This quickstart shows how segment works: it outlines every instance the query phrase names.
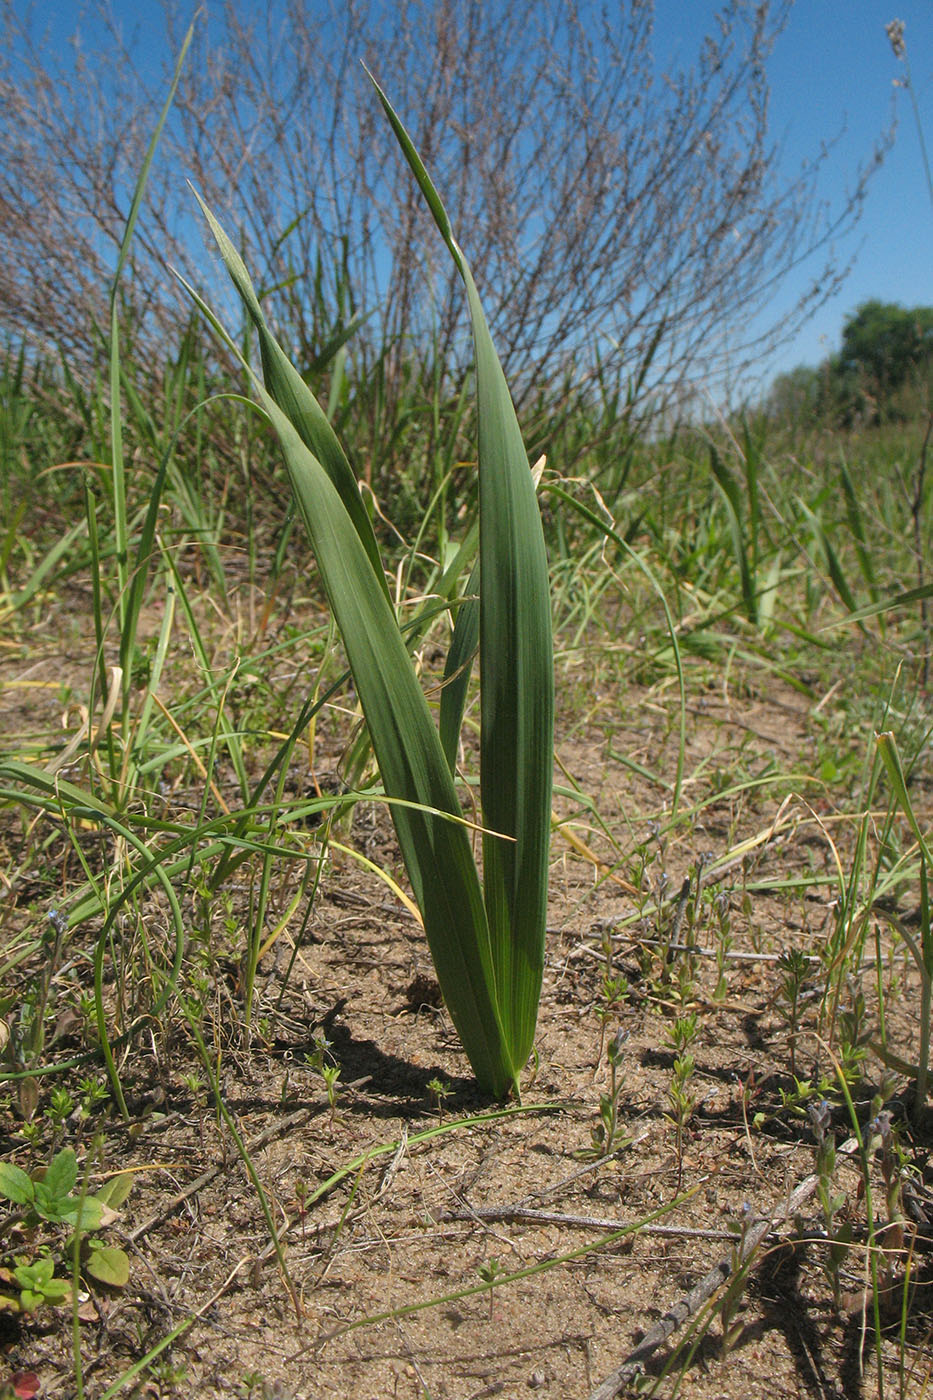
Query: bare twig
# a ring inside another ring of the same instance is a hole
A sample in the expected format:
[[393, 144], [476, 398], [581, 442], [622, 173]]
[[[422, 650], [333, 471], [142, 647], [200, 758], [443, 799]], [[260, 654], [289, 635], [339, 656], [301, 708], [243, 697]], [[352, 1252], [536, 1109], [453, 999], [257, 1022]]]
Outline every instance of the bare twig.
[[[519, 1205], [497, 1207], [477, 1207], [469, 1209], [447, 1210], [437, 1216], [438, 1222], [461, 1220], [498, 1221], [521, 1221], [540, 1224], [551, 1224], [578, 1229], [590, 1229], [604, 1233], [633, 1228], [633, 1222], [616, 1218], [584, 1216], [526, 1208]], [[734, 1238], [734, 1232], [724, 1229], [717, 1230], [647, 1224], [638, 1229], [638, 1233], [671, 1239], [682, 1238], [720, 1240]]]
[[[182, 171], [238, 235], [281, 335], [307, 370], [362, 309], [371, 314], [353, 339], [358, 366], [380, 374], [389, 416], [405, 390], [405, 357], [455, 365], [452, 380], [467, 373], [461, 291], [427, 238], [415, 183], [399, 179], [397, 160], [358, 61], [363, 56], [395, 103], [459, 224], [470, 229], [470, 258], [490, 286], [504, 290], [492, 330], [518, 397], [537, 407], [543, 386], [571, 402], [597, 385], [625, 420], [645, 402], [671, 400], [691, 381], [709, 383], [761, 357], [764, 313], [782, 276], [815, 256], [806, 290], [781, 323], [766, 326], [766, 343], [784, 340], [836, 290], [843, 273], [832, 244], [857, 219], [882, 142], [832, 213], [820, 199], [820, 180], [832, 141], [788, 178], [769, 128], [768, 58], [791, 13], [789, 0], [723, 0], [694, 60], [657, 69], [651, 0], [600, 9], [586, 0], [510, 0], [497, 6], [463, 6], [456, 0], [400, 0], [390, 8], [365, 0], [287, 6], [284, 14], [221, 0], [199, 27], [151, 178], [124, 294], [140, 351], [173, 343], [183, 315], [165, 262], [191, 269], [192, 206], [186, 202]], [[74, 43], [47, 42], [40, 6], [0, 8], [0, 313], [7, 329], [92, 364], [128, 197], [162, 96], [157, 64], [138, 36], [124, 37], [106, 0], [88, 0]], [[189, 19], [179, 0], [160, 0], [168, 61]], [[489, 82], [488, 53], [499, 53], [499, 82]], [[501, 33], [521, 34], [523, 43], [503, 51]]]
[[614, 1400], [643, 1369], [646, 1362], [661, 1345], [695, 1315], [699, 1310], [729, 1279], [732, 1274], [744, 1266], [768, 1235], [781, 1223], [797, 1214], [804, 1203], [815, 1193], [819, 1179], [815, 1173], [803, 1180], [791, 1194], [782, 1210], [774, 1215], [761, 1217], [747, 1229], [737, 1252], [724, 1257], [685, 1295], [668, 1311], [618, 1367], [591, 1394], [588, 1400]]

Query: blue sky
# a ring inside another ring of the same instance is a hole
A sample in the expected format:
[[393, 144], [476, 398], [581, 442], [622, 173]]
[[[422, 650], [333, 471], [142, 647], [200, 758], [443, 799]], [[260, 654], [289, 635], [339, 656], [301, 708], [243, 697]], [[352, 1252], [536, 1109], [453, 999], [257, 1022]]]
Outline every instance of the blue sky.
[[[855, 236], [837, 250], [857, 261], [841, 292], [767, 366], [771, 372], [803, 363], [815, 364], [838, 346], [845, 314], [870, 297], [910, 305], [933, 305], [933, 211], [908, 92], [892, 86], [905, 72], [891, 51], [884, 26], [895, 17], [903, 20], [910, 68], [928, 149], [933, 159], [933, 0], [797, 0], [769, 65], [772, 94], [771, 118], [774, 137], [782, 144], [784, 168], [790, 171], [846, 127], [826, 166], [821, 192], [829, 200], [841, 200], [878, 137], [891, 123], [893, 97], [898, 121], [894, 145], [871, 185], [865, 209]], [[656, 31], [659, 44], [688, 61], [717, 7], [703, 0], [657, 0]], [[802, 284], [790, 280], [777, 303], [789, 304]]]
[[[855, 267], [840, 293], [762, 368], [764, 377], [800, 363], [815, 364], [838, 345], [845, 314], [870, 297], [907, 304], [933, 304], [933, 214], [909, 92], [893, 85], [906, 74], [886, 40], [885, 24], [896, 17], [903, 21], [914, 90], [925, 134], [933, 156], [933, 0], [797, 0], [770, 62], [772, 133], [782, 148], [783, 169], [791, 174], [824, 143], [842, 134], [825, 166], [820, 194], [831, 203], [840, 201], [896, 112], [898, 124], [893, 147], [872, 182], [864, 214], [855, 236], [836, 249], [843, 259], [855, 258]], [[718, 8], [711, 0], [656, 0], [655, 37], [657, 62], [691, 64]], [[141, 9], [138, 0], [111, 0], [112, 11], [124, 34], [142, 36], [154, 75], [171, 67], [157, 5]], [[52, 43], [72, 32], [81, 8], [79, 0], [60, 0], [54, 8], [33, 10], [40, 26], [49, 30]], [[775, 310], [793, 303], [806, 281], [803, 273], [785, 284], [773, 305]], [[85, 29], [86, 49], [93, 50], [93, 26]], [[247, 9], [254, 0], [238, 0]]]

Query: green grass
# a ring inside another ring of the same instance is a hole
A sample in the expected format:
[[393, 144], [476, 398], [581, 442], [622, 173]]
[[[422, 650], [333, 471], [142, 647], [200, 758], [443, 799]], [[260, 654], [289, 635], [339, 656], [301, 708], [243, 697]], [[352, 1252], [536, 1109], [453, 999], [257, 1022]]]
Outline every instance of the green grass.
[[[699, 852], [706, 814], [731, 803], [736, 834], [720, 844], [696, 905], [688, 904], [680, 937], [718, 955], [726, 1000], [738, 967], [735, 923], [757, 900], [754, 852], [728, 872], [753, 808], [772, 813], [794, 793], [833, 818], [835, 919], [806, 938], [816, 1002], [805, 1001], [795, 1039], [798, 1092], [784, 1063], [788, 1105], [825, 1092], [867, 1132], [868, 1109], [850, 1085], [898, 1080], [909, 1094], [901, 1131], [925, 1134], [923, 1062], [930, 1017], [925, 794], [918, 784], [929, 742], [930, 716], [917, 682], [923, 635], [911, 604], [840, 626], [847, 612], [890, 598], [913, 567], [905, 505], [878, 483], [878, 438], [845, 444], [845, 489], [839, 490], [840, 456], [760, 450], [757, 518], [747, 503], [747, 464], [727, 438], [715, 447], [733, 482], [733, 502], [713, 471], [704, 434], [684, 433], [676, 444], [638, 443], [609, 521], [598, 484], [608, 469], [596, 448], [568, 480], [550, 453], [542, 485], [556, 640], [560, 743], [594, 742], [630, 775], [637, 805], [608, 812], [582, 784], [558, 777], [555, 858], [580, 860], [607, 891], [616, 875], [646, 891], [615, 929], [641, 941], [646, 989], [633, 1006], [687, 1006], [705, 964], [668, 949], [679, 879], [660, 880], [678, 843]], [[84, 682], [70, 676], [71, 695], [89, 712], [85, 728], [75, 709], [63, 734], [44, 716], [7, 729], [0, 768], [9, 872], [41, 871], [32, 904], [5, 907], [0, 1012], [12, 1030], [3, 1071], [18, 1111], [37, 1101], [16, 1157], [39, 1164], [53, 1140], [52, 1089], [106, 1071], [112, 1100], [129, 1111], [125, 1082], [151, 1028], [166, 1048], [181, 1036], [211, 1093], [223, 1045], [261, 1043], [269, 995], [257, 992], [276, 939], [300, 936], [323, 889], [336, 879], [329, 843], [353, 847], [352, 812], [374, 787], [347, 792], [320, 783], [357, 710], [316, 577], [307, 574], [297, 535], [278, 552], [284, 495], [271, 441], [247, 418], [251, 455], [277, 489], [263, 496], [246, 476], [225, 476], [216, 510], [210, 472], [201, 509], [213, 511], [210, 531], [195, 526], [193, 455], [210, 460], [205, 429], [178, 435], [171, 456], [129, 416], [123, 444], [132, 443], [126, 501], [128, 614], [147, 622], [130, 640], [120, 626], [117, 538], [106, 478], [93, 467], [71, 469], [91, 502], [62, 534], [48, 528], [57, 509], [81, 502], [67, 471], [34, 473], [27, 513], [4, 549], [7, 658], [23, 671], [56, 594], [81, 597]], [[815, 750], [762, 763], [725, 724], [719, 752], [692, 755], [684, 719], [707, 696], [789, 682], [811, 711]], [[474, 498], [442, 452], [443, 502], [434, 483], [410, 542], [376, 523], [387, 578], [402, 579], [400, 616], [416, 616], [409, 600], [435, 588]], [[45, 391], [40, 371], [22, 376], [1, 489], [12, 499], [27, 455], [52, 467], [57, 449], [35, 427]], [[417, 634], [425, 687], [440, 680], [446, 624], [443, 609]], [[697, 1130], [692, 1082], [673, 1112], [685, 1190], [691, 1186], [687, 1135]], [[893, 789], [874, 756], [874, 731], [895, 730], [904, 785]], [[64, 1054], [51, 1035], [65, 986], [83, 1029]], [[905, 985], [919, 985], [918, 1040], [892, 1030]], [[242, 967], [237, 993], [219, 1007], [208, 989], [220, 961]], [[638, 743], [633, 695], [667, 720], [647, 747]], [[105, 713], [111, 666], [123, 663], [134, 679], [110, 716]], [[473, 791], [475, 695], [466, 689], [466, 791]], [[888, 1208], [871, 1154], [859, 1169], [874, 1186], [875, 1231]], [[441, 1307], [487, 1286], [468, 1282], [416, 1305]], [[827, 888], [823, 869], [795, 877], [801, 895]], [[49, 938], [47, 910], [62, 907], [68, 926], [60, 941]], [[886, 1323], [869, 1308], [872, 1347], [882, 1355]], [[494, 1289], [516, 1288], [529, 1271], [511, 1268], [496, 1277]], [[607, 1017], [594, 1025], [594, 1049], [620, 1006], [610, 989]], [[781, 1131], [805, 1132], [807, 1119], [788, 1106]], [[868, 1004], [861, 1028], [850, 1019], [855, 986]], [[836, 1256], [844, 1273], [856, 1247], [838, 1235]], [[461, 401], [451, 404], [451, 442], [465, 425]], [[893, 1268], [870, 1265], [876, 1299]], [[110, 833], [103, 862], [87, 833]], [[919, 933], [896, 912], [919, 905]], [[716, 900], [727, 893], [733, 913], [730, 933]], [[353, 1324], [364, 1328], [385, 1314], [371, 1310]], [[78, 441], [68, 451], [90, 462], [90, 448]], [[903, 1366], [914, 1364], [907, 1327]]]
[[[0, 365], [0, 598], [3, 734], [0, 756], [0, 1077], [6, 1088], [3, 1158], [38, 1174], [72, 1139], [85, 1152], [97, 1134], [106, 1171], [125, 1165], [111, 1113], [134, 1129], [139, 1077], [164, 1064], [205, 1086], [202, 1132], [223, 1121], [245, 1171], [287, 1294], [295, 1288], [283, 1242], [287, 1231], [224, 1086], [243, 1064], [270, 1055], [320, 902], [347, 882], [344, 851], [421, 909], [449, 1005], [486, 1088], [499, 1095], [517, 1082], [531, 1049], [541, 969], [542, 863], [574, 872], [574, 955], [595, 973], [589, 1005], [568, 973], [563, 1003], [546, 999], [545, 1015], [590, 1017], [595, 1077], [579, 1154], [610, 1142], [611, 1171], [638, 1149], [624, 1122], [619, 1025], [653, 1029], [662, 1064], [653, 1105], [675, 1166], [664, 1207], [693, 1187], [689, 1138], [705, 1130], [697, 1084], [723, 1008], [759, 991], [786, 1033], [768, 1062], [769, 1091], [747, 1085], [744, 1130], [754, 1149], [791, 1142], [814, 1155], [825, 1236], [801, 1265], [832, 1307], [847, 1274], [868, 1279], [865, 1318], [876, 1394], [910, 1393], [925, 1315], [910, 1286], [915, 1261], [887, 1245], [930, 1139], [931, 950], [928, 761], [933, 716], [922, 681], [930, 643], [919, 605], [912, 497], [924, 424], [786, 439], [764, 420], [640, 435], [622, 391], [609, 385], [568, 413], [562, 382], [541, 386], [516, 434], [468, 273], [480, 364], [476, 385], [449, 387], [441, 363], [405, 363], [402, 396], [389, 413], [382, 366], [355, 360], [339, 292], [317, 280], [327, 353], [304, 380], [289, 378], [229, 246], [220, 241], [249, 307], [248, 324], [218, 351], [194, 318], [158, 364], [135, 362], [132, 330], [114, 319], [98, 379], [9, 346]], [[496, 652], [517, 656], [485, 581], [520, 542], [492, 538], [510, 503], [481, 484], [495, 416], [520, 469], [526, 519], [538, 515], [527, 462], [548, 453], [539, 488], [555, 646], [558, 769], [551, 817], [548, 737], [516, 713], [498, 748], [487, 743], [495, 718], [471, 674], [477, 588], [486, 590], [481, 681], [497, 691]], [[355, 1316], [354, 1330], [507, 1288], [610, 1247], [618, 1230], [591, 1245]], [[502, 861], [498, 833], [517, 834], [531, 798], [519, 789], [530, 773], [537, 816], [532, 931], [511, 943], [519, 876]], [[402, 701], [416, 710], [436, 786], [408, 788], [385, 736]], [[359, 1179], [370, 1158], [395, 1157], [402, 1140], [381, 1127], [375, 1147], [341, 1142], [324, 1185], [305, 1192], [303, 1211]], [[445, 964], [448, 921], [479, 942], [460, 959], [478, 968], [487, 1011], [455, 1012], [461, 967]], [[264, 415], [247, 406], [230, 347], [246, 347], [262, 337]], [[330, 1076], [315, 1133], [338, 1135], [345, 1076], [322, 1043], [312, 1054]], [[728, 1352], [749, 1261], [697, 1328], [723, 1327]], [[81, 1266], [79, 1246], [53, 1230], [46, 1241], [60, 1293]], [[449, 1117], [409, 1139], [464, 1140], [486, 1118], [448, 1106]], [[767, 706], [798, 701], [807, 742], [788, 751]], [[856, 1138], [854, 1154], [835, 1154], [813, 1128], [825, 1097], [833, 1129]], [[153, 1366], [192, 1321], [139, 1344], [135, 1370]], [[431, 906], [437, 843], [463, 882]], [[426, 175], [407, 151], [451, 254], [462, 257]], [[405, 690], [374, 702], [366, 652]], [[322, 570], [311, 567], [289, 495], [293, 485]], [[612, 806], [601, 794], [607, 772], [623, 775], [627, 800]], [[92, 1354], [75, 1311], [75, 1377]], [[407, 878], [379, 814], [389, 808], [409, 870]], [[890, 1296], [898, 1296], [898, 1364], [891, 1362]], [[559, 1033], [557, 1017], [538, 1030], [539, 1045]], [[647, 1214], [632, 1212], [628, 1234], [646, 1229]], [[713, 737], [694, 747], [697, 716]], [[516, 974], [515, 945], [535, 967]], [[134, 1377], [108, 1375], [107, 1396]]]

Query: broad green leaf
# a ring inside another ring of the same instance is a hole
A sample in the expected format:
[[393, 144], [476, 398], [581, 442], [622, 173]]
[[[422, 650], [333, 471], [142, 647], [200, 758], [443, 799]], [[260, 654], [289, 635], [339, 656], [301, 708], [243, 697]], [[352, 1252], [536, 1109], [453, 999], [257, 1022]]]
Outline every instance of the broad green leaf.
[[46, 1254], [45, 1259], [36, 1259], [35, 1264], [17, 1264], [13, 1271], [13, 1276], [22, 1288], [43, 1288], [49, 1281], [55, 1271], [55, 1262], [50, 1254]]
[[445, 665], [440, 703], [439, 730], [441, 741], [451, 772], [455, 772], [459, 740], [474, 658], [479, 639], [478, 565], [471, 573], [464, 598], [459, 607]]
[[61, 1202], [59, 1219], [84, 1231], [90, 1231], [100, 1229], [102, 1225], [105, 1207], [95, 1196], [87, 1196], [83, 1198], [72, 1196]]
[[[461, 818], [460, 804], [436, 729], [396, 621], [381, 569], [375, 568], [353, 511], [358, 489], [342, 489], [334, 477], [305, 442], [297, 425], [257, 380], [256, 393], [279, 438], [291, 482], [316, 557], [326, 595], [341, 634], [387, 796], [411, 805], [390, 806], [406, 868], [420, 909], [439, 982], [453, 1020], [481, 1086], [501, 1097], [515, 1083], [516, 1069], [509, 1056], [496, 1001], [489, 932], [470, 843], [463, 825], [440, 814]], [[257, 326], [265, 323], [235, 249], [212, 218], [210, 224], [229, 272]]]
[[114, 1211], [118, 1210], [128, 1197], [134, 1183], [134, 1172], [123, 1172], [107, 1180], [95, 1194], [98, 1200]]
[[127, 1254], [117, 1246], [94, 1245], [90, 1251], [85, 1269], [96, 1281], [111, 1287], [122, 1288], [127, 1284], [129, 1277], [129, 1260]]
[[481, 790], [484, 826], [507, 837], [484, 835], [484, 888], [500, 1012], [513, 1061], [521, 1068], [532, 1047], [543, 969], [547, 897], [553, 745], [553, 658], [547, 558], [535, 489], [515, 411], [469, 265], [453, 235], [447, 212], [403, 125], [382, 90], [372, 81], [402, 150], [464, 282], [468, 298], [475, 349], [479, 446], [480, 564]]
[[496, 1004], [489, 934], [469, 839], [463, 827], [433, 812], [460, 816], [459, 800], [434, 723], [391, 608], [329, 479], [270, 400], [266, 405], [278, 434], [332, 610], [341, 633], [387, 795], [434, 810], [392, 805], [392, 816], [446, 1002], [480, 1083], [500, 1096], [513, 1084], [516, 1069], [502, 1040], [500, 1015]]
[[12, 1163], [6, 1162], [0, 1162], [0, 1196], [18, 1205], [26, 1205], [32, 1203], [34, 1196], [34, 1186], [32, 1180], [23, 1170]]
[[77, 1160], [72, 1148], [64, 1148], [54, 1157], [45, 1174], [42, 1184], [51, 1196], [62, 1198], [68, 1196], [73, 1189], [77, 1180]]
[[44, 1288], [51, 1280], [54, 1273], [54, 1262], [49, 1254], [30, 1264], [24, 1264], [16, 1266], [13, 1271], [14, 1278], [22, 1287], [29, 1287]]

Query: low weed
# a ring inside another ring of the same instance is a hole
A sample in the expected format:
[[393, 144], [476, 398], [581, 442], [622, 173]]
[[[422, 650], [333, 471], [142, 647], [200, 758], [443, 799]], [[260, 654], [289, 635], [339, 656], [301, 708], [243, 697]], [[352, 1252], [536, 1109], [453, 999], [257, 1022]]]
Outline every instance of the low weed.
[[111, 1177], [95, 1194], [88, 1192], [86, 1179], [79, 1183], [79, 1168], [75, 1151], [69, 1147], [58, 1151], [48, 1165], [29, 1174], [12, 1161], [0, 1161], [0, 1196], [7, 1204], [7, 1215], [0, 1225], [2, 1243], [0, 1272], [0, 1310], [10, 1313], [32, 1313], [43, 1306], [61, 1304], [71, 1299], [74, 1283], [73, 1263], [76, 1259], [80, 1277], [92, 1286], [122, 1290], [130, 1277], [130, 1259], [123, 1248], [107, 1242], [103, 1233], [118, 1220], [119, 1208], [128, 1196], [134, 1178], [128, 1173]]

